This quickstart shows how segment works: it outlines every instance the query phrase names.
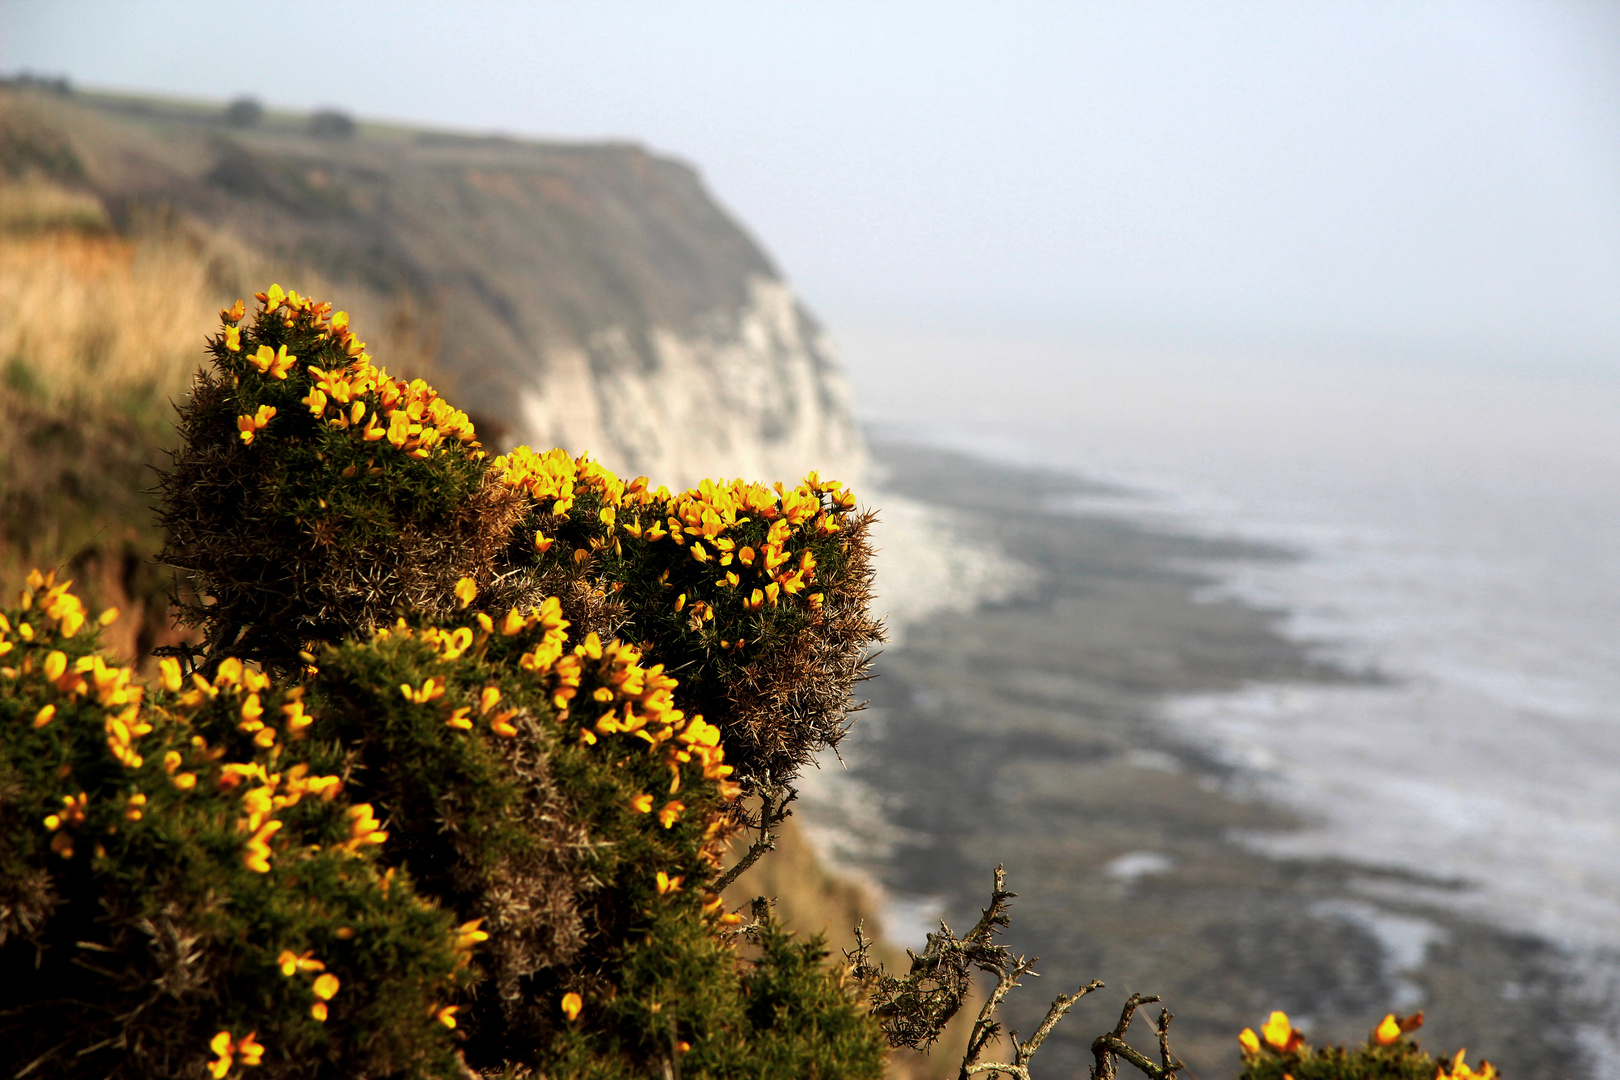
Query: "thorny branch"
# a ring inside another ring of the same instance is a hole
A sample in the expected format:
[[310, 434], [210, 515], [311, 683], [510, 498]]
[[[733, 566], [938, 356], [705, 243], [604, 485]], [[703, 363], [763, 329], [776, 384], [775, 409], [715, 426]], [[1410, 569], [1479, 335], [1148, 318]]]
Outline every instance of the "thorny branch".
[[852, 974], [864, 984], [875, 1016], [879, 1019], [891, 1046], [927, 1050], [966, 1000], [974, 967], [996, 975], [1009, 964], [1008, 949], [994, 942], [994, 935], [1010, 921], [1006, 912], [1007, 902], [1015, 895], [1005, 889], [1005, 872], [998, 867], [990, 906], [983, 911], [979, 922], [960, 940], [942, 921], [938, 933], [930, 933], [922, 955], [909, 950], [910, 970], [904, 978], [895, 977], [869, 958], [870, 942], [857, 927], [857, 948], [845, 956], [852, 963]]
[[[1007, 889], [1004, 868], [996, 867], [991, 901], [974, 927], [959, 940], [942, 921], [939, 933], [929, 935], [922, 955], [908, 951], [912, 967], [905, 978], [897, 978], [869, 960], [870, 941], [856, 927], [857, 949], [845, 955], [851, 962], [854, 976], [865, 984], [872, 1008], [892, 1046], [924, 1050], [936, 1040], [967, 997], [973, 967], [996, 978], [995, 985], [976, 1017], [957, 1080], [968, 1080], [978, 1074], [1030, 1080], [1030, 1061], [1060, 1022], [1080, 999], [1104, 986], [1098, 979], [1079, 987], [1074, 993], [1057, 995], [1030, 1039], [1020, 1042], [1016, 1031], [1007, 1031], [1013, 1052], [1011, 1062], [978, 1060], [1003, 1032], [995, 1013], [1024, 975], [1037, 976], [1034, 957], [1016, 956], [993, 939], [1010, 921], [1008, 902], [1016, 896]], [[1161, 1061], [1158, 1065], [1123, 1041], [1137, 1007], [1161, 999], [1133, 994], [1126, 1003], [1117, 1026], [1091, 1044], [1096, 1061], [1091, 1080], [1116, 1080], [1120, 1057], [1154, 1080], [1172, 1080], [1183, 1065], [1170, 1051], [1168, 1030], [1172, 1014], [1163, 1009], [1156, 1029]]]
[[759, 835], [742, 858], [711, 887], [715, 893], [720, 893], [776, 846], [777, 835], [773, 830], [783, 823], [791, 814], [790, 804], [797, 798], [797, 790], [786, 784], [761, 784], [759, 790], [761, 804], [759, 813], [745, 822], [751, 828], [757, 828]]

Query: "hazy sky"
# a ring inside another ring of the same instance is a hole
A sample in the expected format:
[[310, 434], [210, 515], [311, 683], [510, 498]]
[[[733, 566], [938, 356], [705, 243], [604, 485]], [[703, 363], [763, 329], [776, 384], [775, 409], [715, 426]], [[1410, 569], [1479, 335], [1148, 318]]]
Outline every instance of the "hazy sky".
[[0, 7], [0, 69], [66, 74], [79, 84], [221, 98], [250, 93], [276, 106], [339, 106], [365, 116], [538, 136], [635, 140], [694, 162], [831, 326], [1044, 337], [1115, 344], [1281, 343], [1620, 369], [1620, 5], [1539, 3], [1045, 4], [860, 3], [189, 3], [4, 0]]

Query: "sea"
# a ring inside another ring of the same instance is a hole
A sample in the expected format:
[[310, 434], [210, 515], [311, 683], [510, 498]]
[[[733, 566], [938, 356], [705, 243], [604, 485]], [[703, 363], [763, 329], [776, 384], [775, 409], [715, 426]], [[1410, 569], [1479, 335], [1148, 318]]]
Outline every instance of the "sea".
[[[1063, 368], [1024, 400], [1008, 385], [984, 395], [985, 409], [951, 409], [948, 393], [927, 400], [931, 413], [878, 400], [873, 425], [883, 436], [951, 447], [1005, 463], [1069, 472], [1099, 484], [1097, 493], [1070, 498], [1075, 512], [1115, 515], [1181, 533], [1258, 541], [1289, 550], [1296, 558], [1214, 563], [1209, 598], [1234, 597], [1281, 614], [1284, 632], [1323, 657], [1372, 678], [1344, 685], [1254, 683], [1230, 693], [1165, 698], [1161, 721], [1227, 764], [1256, 797], [1281, 802], [1309, 824], [1302, 830], [1244, 838], [1261, 851], [1399, 868], [1452, 884], [1422, 899], [1561, 946], [1594, 999], [1613, 1002], [1620, 977], [1620, 378], [1594, 370], [1439, 363], [1075, 352], [1002, 368], [1012, 382]], [[1614, 1017], [1586, 1032], [1601, 1075], [1620, 1075]]]

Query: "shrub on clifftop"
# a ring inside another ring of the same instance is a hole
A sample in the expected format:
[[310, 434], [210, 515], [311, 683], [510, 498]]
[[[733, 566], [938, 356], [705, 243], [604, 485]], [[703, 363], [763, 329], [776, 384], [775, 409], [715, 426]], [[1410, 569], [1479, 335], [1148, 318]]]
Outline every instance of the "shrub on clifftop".
[[162, 485], [167, 561], [182, 571], [183, 615], [205, 631], [205, 646], [170, 649], [152, 686], [97, 651], [95, 625], [64, 584], [36, 574], [0, 627], [0, 1068], [41, 1076], [458, 1076], [467, 1068], [587, 1076], [878, 1075], [882, 1038], [813, 942], [792, 942], [763, 912], [748, 926], [710, 891], [745, 788], [781, 783], [813, 751], [837, 738], [874, 624], [867, 617], [864, 524], [842, 486], [810, 480], [794, 489], [737, 483], [672, 494], [555, 452], [487, 458], [468, 420], [424, 384], [390, 378], [330, 307], [272, 287], [250, 326], [238, 304], [210, 345], [214, 363], [181, 409], [181, 442]]

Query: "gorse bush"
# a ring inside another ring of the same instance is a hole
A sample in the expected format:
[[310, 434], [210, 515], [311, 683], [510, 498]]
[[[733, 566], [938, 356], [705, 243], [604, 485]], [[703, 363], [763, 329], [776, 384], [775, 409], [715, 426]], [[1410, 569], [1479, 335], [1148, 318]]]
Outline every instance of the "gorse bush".
[[11, 1074], [86, 1077], [458, 1076], [468, 1069], [575, 1076], [877, 1076], [883, 1037], [816, 941], [794, 941], [761, 908], [750, 921], [724, 910], [712, 886], [745, 790], [785, 782], [810, 753], [838, 739], [875, 625], [868, 617], [866, 526], [843, 487], [812, 478], [794, 489], [735, 483], [672, 494], [556, 452], [488, 457], [468, 420], [420, 381], [401, 382], [374, 365], [340, 312], [272, 286], [249, 326], [238, 304], [210, 345], [213, 361], [181, 408], [181, 442], [161, 486], [167, 561], [181, 571], [180, 614], [203, 631], [204, 645], [167, 649], [150, 684], [97, 651], [98, 627], [64, 583], [35, 574], [0, 628], [0, 1063]]
[[227, 652], [291, 674], [307, 644], [366, 633], [408, 611], [439, 618], [460, 610], [456, 582], [471, 578], [477, 595], [469, 611], [498, 620], [556, 596], [576, 634], [630, 640], [681, 678], [683, 704], [723, 729], [729, 762], [745, 785], [789, 780], [814, 752], [836, 741], [852, 705], [850, 690], [880, 629], [869, 616], [868, 516], [855, 514], [853, 494], [812, 474], [798, 487], [709, 482], [676, 495], [641, 478], [627, 483], [588, 459], [521, 448], [490, 461], [468, 420], [419, 379], [406, 383], [374, 365], [342, 313], [272, 287], [252, 328], [241, 326], [242, 308], [225, 312], [225, 330], [210, 343], [215, 370], [202, 374], [181, 413], [182, 443], [162, 484], [169, 541], [162, 559], [187, 572], [191, 597], [181, 614], [206, 632], [208, 657]]

